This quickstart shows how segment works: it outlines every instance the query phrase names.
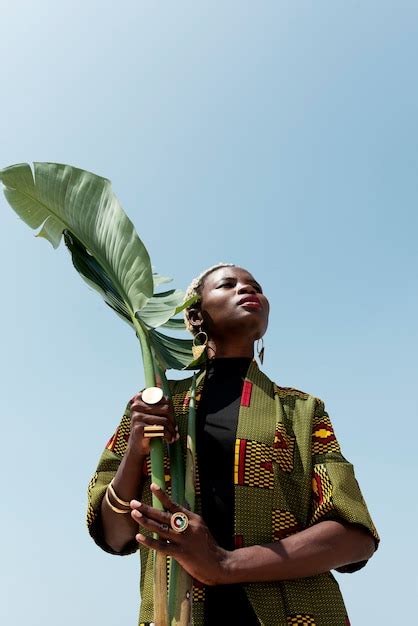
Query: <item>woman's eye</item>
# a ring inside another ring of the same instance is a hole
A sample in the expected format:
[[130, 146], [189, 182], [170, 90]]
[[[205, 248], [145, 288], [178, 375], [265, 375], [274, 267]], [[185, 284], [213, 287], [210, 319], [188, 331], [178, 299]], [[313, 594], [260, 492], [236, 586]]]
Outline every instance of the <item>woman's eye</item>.
[[234, 285], [235, 284], [231, 281], [227, 281], [222, 283], [218, 286], [218, 288], [227, 287], [233, 287]]

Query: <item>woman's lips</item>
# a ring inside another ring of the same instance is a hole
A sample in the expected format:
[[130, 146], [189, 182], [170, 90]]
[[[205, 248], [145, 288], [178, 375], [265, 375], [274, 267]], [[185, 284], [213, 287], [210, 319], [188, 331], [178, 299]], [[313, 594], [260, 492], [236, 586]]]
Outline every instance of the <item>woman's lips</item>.
[[241, 299], [238, 304], [240, 306], [244, 306], [250, 308], [257, 308], [257, 309], [261, 308], [261, 304], [259, 300], [256, 296], [250, 296]]

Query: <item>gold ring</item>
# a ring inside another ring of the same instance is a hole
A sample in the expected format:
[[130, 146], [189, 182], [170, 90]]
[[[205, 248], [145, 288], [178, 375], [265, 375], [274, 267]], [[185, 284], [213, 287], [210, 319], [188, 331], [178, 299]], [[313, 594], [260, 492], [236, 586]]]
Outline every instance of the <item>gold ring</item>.
[[171, 527], [176, 533], [180, 533], [184, 532], [187, 528], [189, 524], [189, 519], [185, 513], [181, 512], [177, 512], [172, 514], [170, 519], [170, 523]]
[[164, 435], [164, 426], [156, 425], [147, 425], [149, 426], [144, 426], [144, 438], [163, 437]]
[[157, 404], [163, 397], [163, 392], [161, 388], [157, 387], [148, 387], [142, 391], [141, 397], [143, 401], [147, 404], [152, 405]]

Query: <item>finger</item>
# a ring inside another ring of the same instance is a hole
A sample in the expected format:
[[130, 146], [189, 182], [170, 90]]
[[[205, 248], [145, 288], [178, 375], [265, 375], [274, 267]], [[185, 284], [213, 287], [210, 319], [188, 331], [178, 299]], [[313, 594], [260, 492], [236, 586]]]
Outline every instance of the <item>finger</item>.
[[150, 488], [152, 492], [158, 499], [163, 505], [166, 510], [172, 513], [178, 512], [179, 511], [185, 513], [190, 519], [193, 515], [193, 513], [180, 505], [173, 502], [168, 496], [159, 486], [152, 482]]
[[131, 401], [135, 400], [136, 398], [140, 398], [141, 394], [141, 390], [139, 390], [139, 391], [135, 393], [133, 397], [132, 396]]
[[[156, 522], [159, 524], [164, 524], [170, 527], [170, 520], [171, 516], [169, 512], [159, 510], [149, 505], [142, 503], [136, 503], [136, 506], [130, 507], [138, 512], [143, 516]], [[137, 517], [135, 521], [139, 521]]]
[[169, 433], [173, 437], [177, 436], [177, 432], [174, 425], [165, 417], [153, 415], [149, 415], [144, 413], [137, 413], [131, 418], [132, 429], [137, 427], [142, 428], [148, 425], [154, 425], [163, 427], [165, 430], [165, 434]]
[[169, 421], [166, 417], [161, 417], [161, 416], [142, 414], [143, 413], [137, 415], [136, 419], [140, 420], [144, 425], [157, 425], [162, 426], [174, 434], [175, 432], [175, 428]]
[[154, 415], [158, 415], [171, 416], [172, 412], [170, 404], [164, 397], [159, 403], [153, 404], [148, 404], [139, 399], [134, 400], [134, 401], [131, 405], [131, 412], [137, 412], [150, 414]]
[[138, 413], [144, 414], [166, 416], [168, 420], [172, 423], [175, 429], [176, 423], [174, 408], [172, 402], [168, 397], [164, 397], [160, 402], [154, 405], [149, 405], [143, 402], [140, 397], [135, 397], [131, 402], [130, 409], [132, 418]]
[[142, 514], [139, 510], [136, 510], [131, 511], [131, 515], [135, 522], [139, 524], [139, 525], [153, 533], [155, 533], [160, 537], [158, 538], [177, 542], [176, 541], [177, 537], [174, 537], [174, 533], [170, 529], [169, 525], [166, 523], [160, 524]]
[[173, 412], [172, 412], [167, 415], [167, 418], [170, 424], [170, 426], [175, 434], [177, 439], [180, 437], [179, 432], [179, 428], [177, 424], [175, 416]]
[[149, 548], [165, 554], [170, 556], [174, 556], [177, 554], [178, 550], [177, 546], [172, 543], [168, 543], [163, 540], [158, 540], [150, 537], [146, 537], [140, 533], [138, 533], [135, 538], [136, 538], [137, 542]]
[[158, 417], [153, 415], [139, 414], [139, 418], [145, 426], [149, 425], [151, 426], [155, 425], [164, 427], [164, 437], [170, 442], [177, 440], [179, 437], [178, 432], [173, 424], [168, 421], [166, 417]]

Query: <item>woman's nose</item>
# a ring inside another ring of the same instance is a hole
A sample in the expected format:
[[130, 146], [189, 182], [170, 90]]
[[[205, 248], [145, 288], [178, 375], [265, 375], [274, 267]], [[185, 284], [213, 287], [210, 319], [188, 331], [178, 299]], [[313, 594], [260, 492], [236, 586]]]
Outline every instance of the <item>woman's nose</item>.
[[240, 287], [238, 284], [238, 292], [239, 294], [244, 293], [256, 293], [256, 289], [255, 289], [254, 285], [248, 284], [242, 284]]

